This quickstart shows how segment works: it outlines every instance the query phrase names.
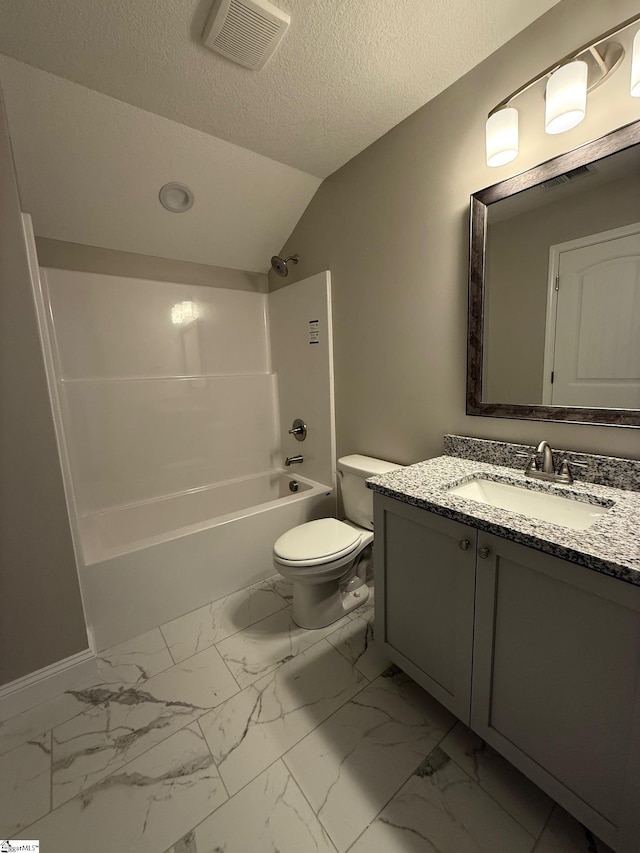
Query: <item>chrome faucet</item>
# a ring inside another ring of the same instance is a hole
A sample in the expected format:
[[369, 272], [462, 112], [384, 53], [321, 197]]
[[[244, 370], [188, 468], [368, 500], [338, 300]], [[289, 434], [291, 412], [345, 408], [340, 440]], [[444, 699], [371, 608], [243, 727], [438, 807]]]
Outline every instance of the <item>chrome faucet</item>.
[[[519, 453], [517, 455], [525, 456], [529, 458], [524, 473], [525, 477], [533, 478], [558, 483], [569, 485], [573, 483], [573, 476], [568, 461], [565, 457], [556, 471], [553, 456], [553, 452], [548, 442], [543, 439], [531, 454]], [[542, 468], [539, 467], [538, 457], [542, 453]], [[581, 463], [571, 463], [582, 466]]]
[[[573, 460], [569, 461], [566, 455], [557, 467], [554, 465], [553, 452], [548, 442], [543, 440], [538, 445], [534, 452], [528, 453], [516, 453], [516, 455], [529, 458], [524, 473], [525, 477], [534, 478], [561, 484], [570, 485], [574, 482], [574, 477], [570, 466], [587, 469], [587, 464]], [[542, 453], [542, 469], [538, 465], [538, 457]]]
[[293, 464], [298, 464], [303, 462], [304, 460], [302, 455], [297, 455], [290, 457], [286, 457], [284, 464], [288, 467]]
[[542, 472], [546, 474], [555, 474], [553, 459], [553, 453], [549, 444], [546, 440], [542, 440], [536, 448], [536, 455], [543, 454]]

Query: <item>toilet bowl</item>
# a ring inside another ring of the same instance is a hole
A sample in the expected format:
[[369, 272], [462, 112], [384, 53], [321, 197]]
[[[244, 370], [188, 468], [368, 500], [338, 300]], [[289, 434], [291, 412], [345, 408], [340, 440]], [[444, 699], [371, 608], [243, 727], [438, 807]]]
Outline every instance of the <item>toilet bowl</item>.
[[314, 629], [325, 627], [365, 603], [369, 594], [365, 581], [370, 566], [373, 538], [373, 494], [366, 486], [366, 478], [402, 467], [385, 461], [359, 455], [351, 455], [338, 460], [338, 473], [341, 480], [343, 501], [347, 518], [343, 521], [332, 518], [321, 519], [300, 525], [286, 532], [274, 543], [273, 564], [277, 571], [293, 583], [293, 620], [299, 627]]

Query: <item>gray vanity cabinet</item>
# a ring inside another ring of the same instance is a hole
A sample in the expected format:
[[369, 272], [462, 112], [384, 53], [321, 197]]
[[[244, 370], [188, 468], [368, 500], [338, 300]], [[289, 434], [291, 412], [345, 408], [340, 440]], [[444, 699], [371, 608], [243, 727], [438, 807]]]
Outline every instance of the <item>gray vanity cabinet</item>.
[[376, 604], [376, 638], [382, 641], [388, 656], [445, 706], [468, 724], [470, 716], [475, 570], [476, 530], [376, 493], [374, 501]]
[[376, 635], [387, 655], [471, 728], [619, 853], [640, 852], [640, 588], [376, 493], [374, 498], [375, 528]]
[[480, 531], [478, 546], [472, 707], [472, 729], [618, 851], [640, 851], [640, 830], [626, 801], [632, 790], [638, 791], [640, 768], [639, 751], [640, 595], [639, 588], [501, 538]]

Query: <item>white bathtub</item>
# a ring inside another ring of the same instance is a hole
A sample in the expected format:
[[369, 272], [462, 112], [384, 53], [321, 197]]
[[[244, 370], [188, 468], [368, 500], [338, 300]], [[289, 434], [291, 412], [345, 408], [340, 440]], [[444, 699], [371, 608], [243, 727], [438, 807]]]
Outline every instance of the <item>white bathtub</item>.
[[[332, 489], [304, 478], [276, 471], [176, 495], [80, 517], [80, 534], [85, 566], [81, 572], [83, 596], [88, 624], [96, 651], [116, 644], [272, 574], [272, 545], [276, 538], [289, 528], [313, 519], [335, 514], [335, 499]], [[299, 482], [299, 491], [291, 492], [289, 485], [292, 480]]]

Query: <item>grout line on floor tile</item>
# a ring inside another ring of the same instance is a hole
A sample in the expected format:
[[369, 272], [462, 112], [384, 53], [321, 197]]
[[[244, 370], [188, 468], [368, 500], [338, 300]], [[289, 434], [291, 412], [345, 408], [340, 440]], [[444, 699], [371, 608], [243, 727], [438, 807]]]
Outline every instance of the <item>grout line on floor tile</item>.
[[[254, 782], [258, 777], [272, 768], [277, 762], [282, 760], [282, 755], [272, 762], [249, 781], [247, 782], [232, 795], [229, 794], [221, 774], [219, 774], [225, 790], [229, 798], [222, 803], [221, 803], [192, 827], [187, 830], [181, 837], [191, 832], [195, 832], [199, 826], [211, 817], [211, 816], [234, 798], [238, 796], [246, 787]], [[289, 770], [285, 764], [285, 769], [292, 775]], [[215, 757], [212, 755], [215, 765]], [[167, 853], [170, 849], [171, 845], [167, 849]], [[172, 843], [174, 844], [178, 842], [177, 841]]]
[[[363, 676], [365, 682], [359, 690], [358, 690], [328, 716], [318, 723], [314, 728], [310, 730], [299, 740], [283, 753], [280, 757], [293, 777], [293, 772], [289, 767], [285, 760], [286, 756], [303, 740], [310, 735], [327, 722], [335, 715], [356, 698], [359, 694], [370, 686], [371, 682], [350, 663], [351, 668], [355, 670], [358, 674]], [[336, 650], [332, 645], [332, 649]]]
[[203, 739], [209, 753], [218, 772], [219, 777], [225, 792], [227, 796], [226, 802], [232, 798], [232, 795], [230, 794], [225, 782], [219, 769], [217, 763], [209, 745], [203, 730], [200, 724], [200, 718], [196, 722], [197, 727]]
[[333, 849], [338, 853], [338, 849], [319, 815], [316, 811], [307, 797], [304, 791], [298, 782], [293, 772], [289, 766], [284, 760], [284, 756], [282, 756], [283, 763], [292, 781], [293, 782], [303, 798], [307, 803], [312, 812], [315, 816], [322, 829]]
[[[171, 737], [194, 723], [194, 722], [198, 724], [198, 727], [204, 738], [204, 733], [200, 724], [200, 718], [207, 714], [211, 713], [230, 699], [238, 696], [246, 690], [250, 689], [254, 686], [255, 682], [252, 684], [250, 684], [246, 687], [242, 688], [238, 685], [238, 693], [236, 693], [231, 696], [219, 705], [214, 708], [207, 709], [194, 720], [187, 721], [184, 725], [172, 732], [168, 737]], [[357, 673], [363, 677], [364, 681], [362, 687], [341, 705], [334, 711], [324, 720], [320, 722], [312, 729], [304, 735], [294, 744], [292, 744], [291, 749], [298, 744], [302, 740], [314, 731], [342, 708], [369, 686], [370, 683], [363, 674], [358, 671], [352, 664], [350, 664], [352, 669], [356, 670]], [[266, 767], [265, 767], [251, 779], [248, 781], [232, 795], [229, 795], [229, 793], [221, 772], [219, 771], [220, 779], [228, 796], [229, 796], [229, 800], [225, 800], [226, 803], [238, 794], [259, 776], [271, 767], [278, 761], [284, 758], [285, 752], [279, 756]], [[127, 762], [119, 767], [115, 768], [112, 772], [103, 777], [93, 784], [98, 784], [111, 776], [115, 773], [122, 773], [131, 762], [135, 761], [150, 750], [162, 743], [164, 743], [166, 739], [149, 746], [149, 747], [136, 755]], [[93, 785], [88, 786], [90, 787], [84, 789], [80, 791], [74, 796], [55, 807], [51, 809], [50, 813], [58, 809], [81, 796], [92, 789]], [[53, 730], [51, 733], [51, 760], [51, 797], [53, 803]], [[211, 750], [207, 741], [206, 736], [204, 739], [207, 745], [207, 749], [211, 752]], [[216, 768], [219, 770], [217, 763], [216, 764], [215, 758], [212, 754]], [[326, 638], [322, 637], [316, 642], [321, 642]], [[291, 772], [283, 760], [288, 772], [291, 773]], [[32, 824], [28, 824], [24, 829], [28, 828]], [[219, 806], [212, 811], [216, 811], [221, 806]], [[276, 670], [272, 670], [272, 671], [266, 675], [269, 675]], [[210, 813], [207, 817], [214, 813], [210, 811]], [[229, 670], [232, 677], [233, 677], [233, 673]], [[237, 685], [237, 682], [234, 676], [234, 680]], [[336, 651], [333, 646], [330, 647]], [[315, 642], [314, 645], [318, 645]], [[291, 750], [287, 750], [288, 753]], [[221, 805], [225, 805], [222, 802]], [[207, 818], [203, 818], [204, 821]], [[197, 827], [200, 824], [196, 824]], [[224, 658], [221, 659], [224, 661]], [[225, 665], [226, 667], [226, 660]]]
[[[168, 848], [166, 848], [166, 853], [186, 835], [190, 833], [195, 833], [198, 827], [210, 818], [214, 814], [223, 807], [228, 804], [239, 791], [233, 795], [229, 795], [228, 791], [220, 773], [220, 779], [227, 794], [227, 799], [222, 802], [193, 826], [186, 830], [180, 837], [170, 844]], [[214, 765], [215, 763], [215, 757], [214, 759]]]
[[[493, 796], [491, 792], [486, 789], [482, 784], [480, 780], [476, 781], [460, 763], [452, 756], [447, 752], [446, 754], [451, 761], [463, 772], [468, 776], [474, 784], [475, 784], [519, 825], [533, 840], [534, 844], [537, 843], [537, 839], [526, 826], [507, 810], [503, 804]], [[551, 806], [548, 814], [544, 822], [543, 829], [549, 819], [555, 805], [555, 801], [551, 800]], [[505, 758], [498, 753], [496, 754], [519, 772], [517, 768], [510, 764]], [[449, 734], [457, 724], [458, 720], [456, 722], [452, 727], [447, 734]], [[442, 739], [438, 745], [438, 746], [442, 743]]]
[[170, 650], [162, 629], [162, 625], [158, 625], [157, 628], [160, 633], [162, 640], [164, 643], [166, 649], [170, 652]]
[[[115, 691], [123, 689], [138, 688], [156, 676], [168, 671], [178, 664], [175, 660], [166, 642], [161, 626], [157, 626], [170, 657], [171, 664], [153, 673], [153, 675], [133, 683], [127, 682], [121, 682], [109, 683], [97, 678], [94, 682], [93, 678], [86, 686], [73, 687], [63, 691], [58, 694], [32, 706], [0, 723], [0, 730], [4, 723], [8, 722], [45, 704], [61, 698], [66, 695], [71, 695], [102, 686], [106, 684]], [[52, 733], [53, 729], [69, 723], [85, 713], [90, 709], [90, 705], [83, 705], [79, 703], [78, 709], [70, 716], [58, 721], [54, 727], [40, 731], [36, 730], [29, 738], [13, 747], [2, 755], [8, 755], [15, 750], [25, 745], [30, 738], [39, 737], [45, 734], [49, 731]], [[148, 631], [134, 637], [129, 641], [122, 642], [133, 642], [139, 637], [156, 629], [153, 628]], [[113, 647], [109, 647], [101, 652], [94, 652], [96, 660], [101, 657], [99, 656]], [[237, 684], [235, 677], [233, 681]], [[0, 740], [3, 738], [0, 733]], [[241, 689], [238, 684], [238, 689]]]
[[[530, 837], [534, 844], [538, 843], [537, 842], [536, 836], [531, 834], [531, 831], [513, 815], [503, 805], [500, 801], [496, 799], [490, 791], [488, 791], [480, 781], [476, 781], [473, 777], [469, 775], [468, 771], [451, 755], [447, 752], [446, 754], [449, 760], [453, 762], [459, 770], [461, 770], [473, 783], [473, 784], [478, 786], [484, 795], [485, 793], [489, 799], [493, 801], [499, 808], [513, 820], [517, 823], [520, 828], [524, 830], [529, 837]], [[551, 808], [545, 820], [545, 825], [550, 816], [553, 809], [554, 804], [552, 800]], [[450, 732], [453, 729], [449, 729]], [[515, 769], [518, 770], [517, 766]]]
[[[252, 782], [260, 775], [275, 764], [277, 761], [282, 760], [289, 773], [293, 776], [293, 774], [284, 760], [286, 755], [303, 740], [328, 720], [363, 690], [367, 688], [370, 682], [366, 682], [365, 678], [365, 682], [359, 690], [348, 699], [326, 718], [321, 721], [315, 726], [303, 735], [288, 749], [268, 765], [257, 773], [256, 776], [249, 780], [230, 797], [234, 797], [248, 785]], [[252, 688], [255, 684], [255, 681], [254, 684], [248, 686], [239, 692], [243, 692]], [[229, 698], [233, 698], [241, 694], [235, 694], [235, 696]], [[352, 666], [352, 670], [356, 668]], [[222, 779], [222, 771], [220, 774]]]
[[[158, 629], [165, 649], [169, 653], [169, 657], [172, 662], [167, 666], [154, 672], [153, 675], [142, 678], [135, 682], [124, 681], [111, 683], [103, 681], [99, 677], [95, 683], [91, 683], [85, 687], [65, 691], [65, 693], [71, 693], [106, 685], [115, 689], [134, 687], [144, 684], [156, 676], [171, 669], [177, 663], [173, 657], [163, 634], [161, 626], [157, 626], [120, 643], [117, 643], [94, 653], [96, 660], [100, 660], [111, 665], [110, 661], [104, 657], [105, 653], [120, 645], [127, 643], [133, 643], [138, 639], [146, 634], [151, 633]], [[87, 709], [85, 708], [79, 713], [82, 713]], [[126, 665], [126, 663], [117, 665]], [[135, 664], [140, 669], [139, 665]]]
[[[218, 653], [219, 656], [238, 688], [238, 693], [233, 695], [237, 695], [247, 688], [243, 688], [239, 683], [237, 679], [223, 656], [220, 652], [216, 645], [214, 647]], [[251, 684], [247, 686], [252, 686]], [[231, 698], [233, 697], [228, 697]], [[224, 700], [227, 701], [229, 700]]]
[[[191, 654], [183, 658], [179, 661], [176, 661], [174, 656], [167, 644], [168, 650], [175, 664], [181, 664], [189, 660], [196, 655], [211, 648], [216, 647], [217, 649], [217, 645], [234, 636], [236, 636], [261, 621], [265, 618], [270, 618], [267, 616], [248, 624], [243, 627], [208, 645], [199, 648]], [[272, 616], [276, 613], [280, 612], [287, 608], [281, 608], [280, 610], [276, 611], [270, 615]], [[202, 607], [206, 607], [216, 602], [211, 602], [208, 604]], [[159, 626], [161, 631], [163, 629]], [[165, 625], [168, 623], [164, 623]]]
[[49, 766], [49, 809], [47, 813], [53, 812], [53, 732], [52, 728], [49, 732], [50, 765]]
[[[177, 662], [169, 645], [164, 634], [163, 627], [161, 624], [158, 628], [161, 634], [166, 647], [172, 661], [175, 666]], [[168, 623], [163, 623], [166, 624]]]
[[[381, 673], [370, 679], [358, 666], [358, 663], [368, 649], [367, 645], [362, 653], [358, 657], [355, 663], [347, 658], [345, 653], [342, 652], [338, 646], [334, 645], [329, 638], [346, 626], [344, 625], [334, 631], [325, 637], [325, 638], [340, 655], [349, 663], [370, 683], [372, 683]], [[358, 618], [362, 618], [361, 613], [356, 617], [352, 618], [348, 624], [355, 622]]]
[[[67, 694], [73, 693], [71, 688], [55, 695], [23, 710], [0, 722], [0, 730], [7, 723], [12, 721], [26, 713], [29, 713], [34, 710]], [[82, 708], [67, 719], [61, 720], [58, 725], [65, 723], [82, 713], [86, 709]], [[28, 742], [28, 739], [13, 747], [1, 755], [7, 755], [16, 749]], [[44, 730], [33, 733], [30, 737], [38, 737], [44, 735], [50, 729], [46, 728]], [[0, 740], [3, 738], [0, 733]], [[96, 686], [92, 684], [89, 686]]]
[[[80, 791], [72, 797], [56, 806], [51, 808], [47, 815], [43, 815], [25, 826], [19, 832], [24, 835], [25, 830], [33, 825], [43, 818], [73, 801], [84, 795], [94, 787], [116, 773], [121, 773], [132, 763], [155, 747], [166, 742], [170, 738], [190, 725], [198, 721], [198, 717], [196, 720], [192, 720], [187, 722], [181, 727], [172, 732], [169, 737], [157, 742], [133, 757], [124, 764], [116, 768], [110, 773], [98, 780], [92, 785]], [[51, 802], [52, 804], [53, 780], [53, 736], [51, 740], [52, 757], [51, 766]]]
[[[347, 849], [345, 853], [352, 849], [361, 837], [397, 795], [400, 791], [410, 780], [419, 766], [434, 750], [438, 748], [443, 741], [452, 730], [458, 722], [457, 717], [448, 730], [444, 733], [440, 739], [432, 748], [426, 756], [419, 761], [411, 772], [381, 807], [367, 825]], [[466, 771], [463, 771], [467, 777]]]
[[536, 848], [537, 848], [542, 837], [549, 823], [554, 810], [556, 805], [555, 801], [552, 806], [551, 810], [536, 840], [535, 841], [531, 851], [531, 853], [535, 853]]
[[[140, 757], [161, 744], [165, 743], [169, 739], [186, 728], [199, 720], [199, 716], [196, 719], [188, 720], [179, 728], [174, 730], [167, 738], [150, 745], [150, 746], [134, 756], [124, 764], [115, 768], [109, 773], [88, 787], [83, 789], [73, 796], [63, 802], [52, 808], [48, 814], [50, 814], [66, 805], [76, 799], [83, 796], [95, 786], [99, 784], [116, 773], [122, 773], [133, 762], [139, 759]], [[53, 794], [53, 735], [51, 741], [51, 792], [51, 803], [53, 799], [52, 792]], [[32, 822], [21, 829], [21, 833], [24, 834], [24, 830], [35, 823], [42, 818], [38, 818], [37, 820]], [[201, 716], [216, 708], [204, 710]], [[207, 742], [207, 748], [209, 748]], [[221, 781], [222, 777], [220, 773]], [[201, 727], [199, 727], [201, 732]], [[215, 758], [214, 763], [215, 766]]]
[[[246, 586], [233, 591], [228, 594], [204, 603], [190, 610], [180, 614], [172, 619], [167, 620], [157, 626], [160, 630], [168, 650], [171, 654], [171, 650], [164, 635], [163, 628], [170, 623], [217, 603], [231, 597], [232, 596], [263, 584], [268, 584], [272, 592], [273, 592], [288, 605], [290, 604], [273, 586], [268, 578], [256, 581]], [[256, 622], [249, 623], [249, 624], [227, 636], [232, 636], [242, 631], [261, 620], [256, 620]], [[212, 646], [208, 646], [204, 648], [210, 648]], [[198, 650], [201, 651], [205, 650], [203, 649]], [[185, 658], [186, 661], [189, 658]], [[197, 654], [198, 652], [193, 653]], [[193, 655], [188, 656], [192, 657]]]
[[364, 833], [368, 830], [372, 823], [376, 820], [379, 813], [379, 811], [376, 815], [364, 828], [349, 847], [343, 853], [348, 853], [358, 842]]
[[[318, 644], [327, 639], [327, 634], [320, 636], [312, 643], [300, 651], [284, 660], [276, 662], [272, 668], [267, 670], [263, 672], [246, 687], [251, 686], [264, 677], [273, 673], [277, 671], [286, 663], [290, 660], [294, 659], [308, 650], [314, 647]], [[220, 644], [224, 643], [232, 636], [236, 636], [240, 633], [247, 629], [242, 629], [234, 635], [230, 635], [230, 637], [226, 637], [220, 640], [216, 643], [214, 645], [220, 656], [224, 660], [226, 665], [226, 661], [223, 655], [218, 648]], [[246, 628], [254, 627], [262, 622], [267, 620], [280, 613], [283, 613], [287, 608], [282, 608], [282, 609], [261, 619], [249, 626], [246, 626]], [[240, 686], [236, 678], [236, 682], [241, 690], [246, 689], [241, 687]], [[292, 612], [292, 605], [288, 605], [289, 610]], [[314, 629], [299, 629], [302, 630], [308, 630], [312, 631]], [[359, 674], [366, 678], [358, 669]], [[330, 642], [329, 645], [337, 651]], [[346, 661], [352, 666], [353, 666], [350, 661]], [[340, 631], [339, 627], [335, 629]], [[296, 625], [296, 629], [300, 627]], [[346, 619], [346, 615], [345, 617], [340, 617]], [[340, 656], [344, 658], [343, 654]], [[344, 627], [344, 625], [340, 626], [340, 627]]]
[[292, 602], [279, 592], [275, 585], [275, 580], [272, 580], [274, 576], [270, 576], [265, 580], [271, 587], [276, 594], [284, 601], [285, 601], [288, 606]]

